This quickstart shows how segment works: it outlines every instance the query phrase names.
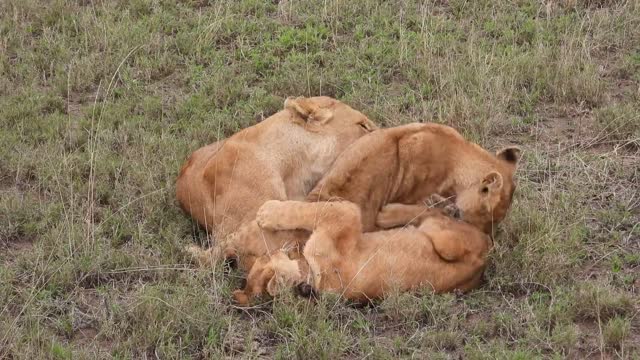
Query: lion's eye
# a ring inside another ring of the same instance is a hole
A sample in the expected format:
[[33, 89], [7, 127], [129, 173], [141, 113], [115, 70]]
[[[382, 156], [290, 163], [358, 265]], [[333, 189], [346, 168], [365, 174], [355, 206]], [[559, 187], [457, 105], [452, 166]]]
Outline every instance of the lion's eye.
[[486, 194], [489, 192], [488, 186], [487, 188], [486, 186], [481, 189], [481, 193]]
[[370, 130], [364, 122], [359, 123], [357, 124], [366, 131], [369, 132]]

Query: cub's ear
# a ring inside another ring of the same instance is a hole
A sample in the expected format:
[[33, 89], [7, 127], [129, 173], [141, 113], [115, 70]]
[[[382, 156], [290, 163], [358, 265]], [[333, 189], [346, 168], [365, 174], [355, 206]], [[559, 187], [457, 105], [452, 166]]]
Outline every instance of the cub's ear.
[[519, 162], [521, 155], [521, 149], [518, 147], [514, 146], [510, 146], [496, 152], [496, 157], [500, 159], [508, 162], [514, 165], [515, 165]]
[[501, 174], [495, 171], [493, 171], [486, 175], [482, 182], [483, 187], [482, 190], [483, 192], [494, 191], [498, 191], [502, 188], [503, 184], [503, 178]]
[[320, 108], [309, 99], [304, 97], [292, 98], [294, 97], [288, 97], [284, 103], [284, 108], [291, 110], [307, 122], [318, 122], [323, 124], [331, 120], [333, 113], [331, 110], [324, 108]]

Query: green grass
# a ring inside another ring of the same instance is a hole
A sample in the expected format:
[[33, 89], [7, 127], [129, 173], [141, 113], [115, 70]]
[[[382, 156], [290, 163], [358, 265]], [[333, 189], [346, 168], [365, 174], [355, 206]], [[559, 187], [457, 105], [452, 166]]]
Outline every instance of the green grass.
[[[6, 0], [0, 2], [0, 308], [0, 358], [222, 358], [426, 358], [512, 359], [584, 357], [640, 358], [640, 225], [640, 6], [635, 1], [379, 1], [137, 0]], [[511, 214], [499, 228], [484, 286], [466, 295], [395, 294], [371, 307], [359, 308], [327, 295], [314, 304], [290, 295], [247, 311], [232, 307], [230, 292], [239, 285], [239, 275], [196, 269], [182, 247], [205, 237], [174, 203], [174, 182], [180, 165], [191, 151], [250, 125], [280, 109], [286, 96], [322, 94], [340, 98], [386, 127], [419, 120], [452, 124], [469, 138], [491, 149], [514, 143], [526, 150]]]

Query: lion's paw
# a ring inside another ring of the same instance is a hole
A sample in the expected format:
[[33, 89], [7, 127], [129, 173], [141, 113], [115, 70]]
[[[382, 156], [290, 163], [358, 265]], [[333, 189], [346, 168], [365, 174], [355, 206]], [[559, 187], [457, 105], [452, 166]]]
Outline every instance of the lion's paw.
[[185, 246], [184, 250], [188, 253], [193, 257], [197, 258], [201, 256], [202, 256], [205, 251], [201, 247], [197, 245], [191, 244], [192, 245]]
[[236, 304], [243, 307], [248, 306], [250, 301], [249, 297], [245, 291], [240, 289], [233, 291], [232, 295]]
[[282, 218], [282, 201], [276, 200], [269, 200], [264, 203], [259, 209], [256, 216], [256, 220], [259, 227], [263, 229], [272, 230], [283, 230], [282, 224], [279, 223]]

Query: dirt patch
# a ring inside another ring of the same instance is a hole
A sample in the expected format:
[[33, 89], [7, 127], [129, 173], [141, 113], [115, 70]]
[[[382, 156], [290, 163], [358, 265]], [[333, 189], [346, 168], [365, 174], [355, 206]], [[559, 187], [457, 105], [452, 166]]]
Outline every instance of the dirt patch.
[[34, 243], [35, 239], [32, 237], [24, 235], [26, 236], [15, 236], [8, 239], [4, 239], [0, 240], [0, 261], [4, 264], [8, 265], [14, 263], [20, 254], [32, 251], [34, 247]]
[[587, 139], [592, 139], [597, 135], [594, 129], [594, 121], [591, 110], [579, 106], [567, 107], [560, 107], [551, 105], [541, 108], [537, 111], [540, 121], [531, 128], [531, 135], [537, 140], [549, 145], [562, 145], [569, 146], [578, 144], [583, 142]]
[[[65, 101], [65, 113], [73, 117], [79, 117], [83, 116], [82, 107], [88, 104], [92, 104], [96, 102], [102, 101], [103, 97], [101, 93], [97, 93], [98, 89], [97, 88], [90, 91], [78, 92], [71, 92], [67, 94]], [[95, 99], [97, 95], [98, 99]]]
[[98, 329], [91, 327], [87, 327], [79, 329], [73, 334], [72, 341], [74, 343], [81, 346], [89, 344], [93, 342], [97, 337], [99, 333]]
[[94, 349], [103, 352], [109, 352], [113, 347], [113, 341], [107, 338], [102, 332], [101, 327], [103, 323], [108, 320], [110, 315], [105, 296], [94, 290], [77, 288], [75, 292], [75, 305], [72, 312], [72, 320], [73, 332], [69, 340], [74, 346], [86, 349]]

